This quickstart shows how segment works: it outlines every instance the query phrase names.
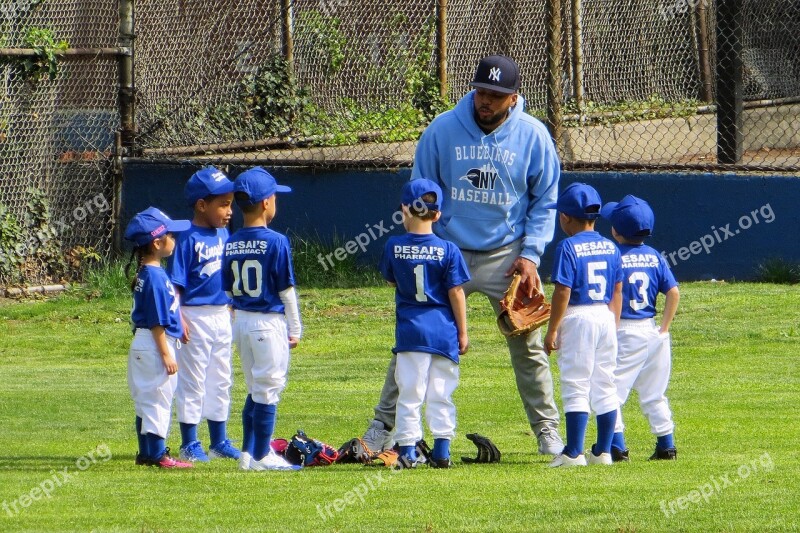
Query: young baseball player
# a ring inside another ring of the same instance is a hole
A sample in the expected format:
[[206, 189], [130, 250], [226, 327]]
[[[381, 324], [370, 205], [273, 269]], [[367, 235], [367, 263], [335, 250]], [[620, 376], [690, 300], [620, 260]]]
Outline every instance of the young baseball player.
[[198, 439], [197, 426], [203, 418], [207, 420], [210, 439], [209, 453], [210, 457], [240, 459], [240, 454], [227, 437], [227, 422], [229, 414], [232, 379], [231, 321], [228, 296], [222, 290], [221, 262], [224, 245], [229, 236], [226, 227], [232, 214], [233, 184], [224, 173], [213, 167], [206, 167], [193, 174], [185, 186], [185, 199], [194, 212], [191, 229], [178, 235], [174, 253], [168, 259], [168, 272], [181, 297], [181, 312], [184, 325], [183, 343], [176, 353], [181, 371], [178, 375], [176, 395], [177, 413], [182, 439], [180, 458], [185, 460], [207, 462], [209, 458]]
[[289, 187], [278, 185], [273, 177], [261, 167], [254, 167], [240, 174], [234, 182], [234, 198], [243, 213], [244, 227], [233, 234], [226, 243], [223, 259], [223, 288], [232, 299], [235, 312], [233, 335], [239, 351], [248, 394], [243, 411], [243, 442], [239, 466], [245, 470], [293, 470], [301, 468], [287, 462], [270, 448], [280, 396], [286, 384], [291, 349], [298, 345], [301, 335], [301, 326], [289, 241], [285, 236], [268, 228], [276, 213], [276, 193], [292, 191]]
[[459, 356], [465, 354], [468, 348], [465, 296], [462, 285], [470, 279], [463, 257], [457, 246], [434, 235], [431, 227], [439, 218], [443, 193], [437, 184], [427, 179], [418, 179], [406, 183], [402, 190], [401, 206], [406, 234], [388, 238], [380, 263], [380, 270], [384, 278], [395, 287], [396, 313], [395, 346], [392, 350], [396, 355], [395, 378], [399, 391], [395, 424], [395, 437], [404, 465], [415, 466], [417, 461], [415, 443], [422, 439], [421, 413], [424, 402], [427, 425], [435, 438], [429, 466], [443, 468], [450, 467], [450, 441], [455, 436], [456, 410], [451, 397], [459, 382]]
[[165, 468], [190, 468], [192, 464], [173, 459], [164, 445], [170, 423], [171, 404], [176, 384], [177, 363], [175, 357], [175, 348], [183, 334], [177, 293], [168, 276], [161, 266], [161, 260], [171, 255], [175, 246], [174, 233], [187, 230], [191, 223], [187, 220], [172, 220], [158, 209], [151, 207], [133, 216], [126, 229], [124, 237], [135, 245], [128, 268], [136, 258], [137, 268], [132, 284], [133, 304], [131, 314], [134, 336], [129, 352], [127, 378], [136, 413], [135, 421], [139, 447], [135, 464]]
[[[665, 393], [669, 382], [671, 367], [671, 353], [669, 328], [677, 309], [680, 296], [677, 283], [664, 258], [653, 248], [644, 244], [644, 239], [652, 234], [655, 216], [647, 202], [629, 194], [619, 202], [608, 203], [601, 209], [601, 215], [612, 223], [612, 236], [619, 244], [622, 262], [623, 282], [620, 326], [617, 332], [618, 352], [615, 379], [620, 406], [625, 403], [632, 388], [638, 392], [641, 407], [657, 440], [655, 451], [650, 460], [675, 459], [677, 454], [673, 437], [674, 423]], [[616, 427], [611, 450], [612, 460], [627, 461], [629, 457], [623, 434], [624, 426], [620, 410], [617, 414]], [[666, 295], [661, 325], [655, 323], [656, 300], [659, 293]]]
[[617, 394], [613, 377], [617, 353], [616, 324], [619, 318], [622, 282], [619, 252], [615, 244], [594, 231], [595, 219], [600, 216], [601, 201], [596, 189], [582, 183], [573, 183], [560, 194], [556, 203], [549, 206], [558, 210], [560, 227], [569, 236], [556, 247], [552, 278], [555, 285], [551, 305], [551, 316], [544, 344], [546, 352], [558, 350], [561, 390], [566, 422], [567, 443], [563, 451], [550, 463], [550, 467], [584, 466], [588, 463], [583, 453], [585, 435], [590, 409], [597, 414], [597, 440], [588, 455], [589, 464], [612, 464], [611, 447], [618, 405]]

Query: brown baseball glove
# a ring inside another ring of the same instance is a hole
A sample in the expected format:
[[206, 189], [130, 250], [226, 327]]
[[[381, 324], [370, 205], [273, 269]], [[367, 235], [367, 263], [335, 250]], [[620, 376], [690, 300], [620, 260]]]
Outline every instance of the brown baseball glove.
[[530, 299], [521, 285], [521, 274], [515, 274], [500, 303], [501, 310], [497, 320], [500, 331], [507, 336], [513, 336], [527, 334], [539, 328], [548, 322], [550, 317], [550, 305], [546, 300], [545, 296], [538, 287], [534, 287], [534, 294]]

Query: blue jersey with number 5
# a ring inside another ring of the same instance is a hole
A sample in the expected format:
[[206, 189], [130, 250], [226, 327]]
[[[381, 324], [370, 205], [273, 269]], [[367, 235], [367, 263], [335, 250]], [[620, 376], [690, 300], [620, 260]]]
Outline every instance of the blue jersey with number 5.
[[665, 259], [653, 248], [643, 244], [638, 245], [620, 245], [623, 277], [622, 302], [621, 319], [643, 319], [655, 317], [656, 312], [656, 300], [659, 292], [665, 293], [678, 285]]
[[569, 305], [588, 305], [601, 303], [608, 304], [611, 300], [615, 284], [622, 281], [620, 252], [615, 244], [595, 231], [582, 231], [562, 241], [556, 247], [552, 281], [571, 288]]
[[226, 242], [222, 265], [223, 290], [231, 296], [234, 308], [247, 311], [269, 313], [284, 313], [284, 308], [279, 293], [295, 285], [289, 240], [283, 235], [264, 226], [243, 228], [234, 233]]
[[392, 352], [418, 351], [440, 355], [459, 363], [457, 330], [448, 292], [452, 288], [466, 283], [470, 278], [463, 256], [457, 246], [432, 234], [407, 234], [388, 238], [380, 263], [380, 271], [386, 280], [396, 284], [395, 298], [396, 302], [396, 344]]

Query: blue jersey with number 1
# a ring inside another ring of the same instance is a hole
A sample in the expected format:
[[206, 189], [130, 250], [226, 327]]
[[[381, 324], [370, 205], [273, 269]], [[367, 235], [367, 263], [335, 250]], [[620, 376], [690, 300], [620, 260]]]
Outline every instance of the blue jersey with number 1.
[[653, 248], [643, 244], [638, 245], [620, 245], [623, 277], [622, 304], [621, 319], [642, 319], [653, 318], [656, 313], [656, 300], [659, 292], [666, 294], [669, 290], [678, 285], [665, 259]]
[[280, 298], [279, 293], [295, 285], [289, 241], [286, 236], [262, 226], [242, 228], [233, 234], [226, 243], [222, 264], [223, 290], [231, 295], [234, 308], [247, 311], [269, 313], [284, 313], [284, 306]]
[[432, 234], [408, 234], [392, 237], [386, 243], [380, 265], [380, 271], [386, 280], [396, 284], [396, 344], [392, 352], [417, 351], [441, 355], [459, 363], [457, 330], [448, 292], [452, 288], [466, 283], [470, 278], [463, 256], [457, 246]]
[[615, 244], [595, 231], [582, 231], [562, 241], [556, 247], [552, 281], [571, 288], [569, 305], [607, 304], [611, 301], [615, 284], [622, 281], [620, 252]]

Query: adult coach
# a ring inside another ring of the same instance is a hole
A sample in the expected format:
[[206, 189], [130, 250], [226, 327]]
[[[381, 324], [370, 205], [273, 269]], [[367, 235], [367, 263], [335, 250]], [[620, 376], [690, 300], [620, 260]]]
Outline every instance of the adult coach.
[[[477, 292], [487, 295], [496, 314], [512, 273], [519, 272], [528, 287], [541, 284], [537, 269], [543, 250], [553, 238], [556, 212], [543, 207], [557, 200], [560, 164], [557, 152], [548, 131], [542, 123], [524, 112], [524, 99], [518, 92], [520, 81], [518, 65], [506, 56], [489, 56], [481, 60], [470, 85], [475, 89], [464, 96], [454, 108], [437, 116], [423, 133], [417, 146], [411, 179], [428, 178], [438, 182], [444, 192], [441, 220], [433, 227], [438, 236], [459, 245], [473, 278], [463, 287], [466, 294]], [[563, 444], [557, 430], [559, 418], [553, 395], [553, 382], [548, 359], [542, 347], [541, 332], [507, 339], [518, 390], [531, 427], [538, 439], [538, 453], [556, 455], [562, 452]], [[394, 376], [396, 359], [392, 357], [375, 417], [363, 438], [369, 446], [381, 449], [390, 446], [398, 391]]]

